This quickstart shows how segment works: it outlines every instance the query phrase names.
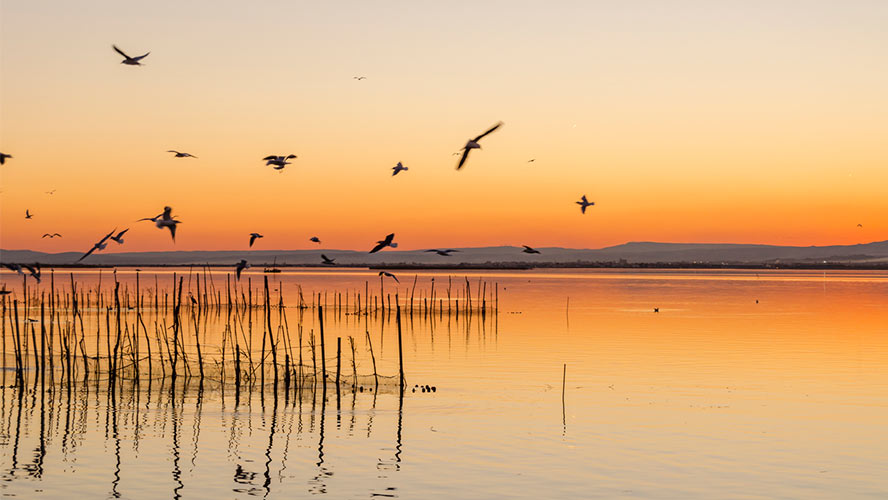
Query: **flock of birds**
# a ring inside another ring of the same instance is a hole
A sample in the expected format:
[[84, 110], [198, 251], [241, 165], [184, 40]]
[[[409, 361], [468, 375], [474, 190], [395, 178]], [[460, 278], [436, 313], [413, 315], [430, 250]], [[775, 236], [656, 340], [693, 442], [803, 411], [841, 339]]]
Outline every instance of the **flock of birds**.
[[[166, 206], [161, 213], [155, 216], [138, 219], [136, 222], [146, 221], [153, 222], [156, 228], [169, 230], [173, 243], [175, 241], [177, 226], [182, 223], [172, 213], [173, 208]], [[474, 149], [481, 149], [480, 140], [499, 129], [504, 123], [499, 122], [481, 134], [468, 140], [460, 153], [453, 153], [461, 156], [455, 169], [460, 170], [466, 165], [470, 152]], [[81, 262], [95, 252], [102, 251], [107, 247], [109, 240], [120, 244], [124, 243], [123, 236], [130, 228], [118, 232], [116, 227], [104, 236], [76, 261]], [[267, 165], [280, 172], [298, 156], [294, 154], [286, 155], [270, 155], [263, 158]], [[22, 275], [29, 276], [40, 282], [40, 268], [38, 264], [32, 265], [4, 264], [5, 267]], [[120, 63], [132, 66], [142, 66], [142, 60], [148, 56], [150, 52], [137, 56], [130, 56], [113, 44], [112, 49], [124, 58]], [[398, 244], [394, 240], [395, 234], [391, 233], [377, 242], [368, 253], [372, 254], [387, 248], [397, 248]], [[430, 249], [425, 251], [447, 258], [458, 249]], [[176, 150], [167, 150], [176, 158], [199, 158], [193, 154]], [[595, 205], [583, 195], [580, 201], [575, 202], [581, 207], [581, 213], [585, 214], [587, 207]], [[251, 267], [246, 260], [242, 260], [235, 265], [237, 278], [239, 278], [243, 270]], [[392, 169], [392, 176], [410, 170], [399, 161]], [[256, 240], [265, 237], [257, 231], [249, 234], [249, 247], [253, 246]], [[321, 253], [322, 265], [331, 266], [336, 265], [334, 260]], [[4, 165], [7, 159], [13, 158], [11, 154], [0, 153], [0, 165]], [[524, 244], [523, 253], [537, 254], [541, 252]], [[379, 277], [389, 277], [398, 281], [394, 274], [382, 270]], [[45, 233], [41, 238], [51, 238], [62, 237], [60, 233]], [[312, 236], [309, 240], [320, 245], [322, 241], [316, 236]], [[31, 219], [35, 216], [26, 208], [25, 219]], [[355, 81], [366, 80], [366, 76], [354, 76]], [[536, 161], [532, 158], [528, 163]], [[52, 194], [55, 190], [46, 193]]]

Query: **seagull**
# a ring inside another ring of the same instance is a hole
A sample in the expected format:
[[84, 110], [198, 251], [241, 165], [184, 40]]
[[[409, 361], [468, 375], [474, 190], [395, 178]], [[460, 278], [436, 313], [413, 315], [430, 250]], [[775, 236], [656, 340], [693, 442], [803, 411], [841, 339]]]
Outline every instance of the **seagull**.
[[461, 169], [465, 163], [471, 149], [480, 149], [481, 147], [478, 143], [478, 141], [487, 135], [498, 129], [504, 123], [500, 122], [485, 132], [478, 136], [473, 139], [468, 140], [465, 146], [462, 151], [462, 155], [458, 165], [457, 170]]
[[25, 219], [31, 219], [33, 216], [33, 214], [30, 214], [29, 210], [27, 208], [26, 210], [26, 214]]
[[181, 152], [174, 150], [169, 150], [166, 152], [169, 152], [174, 153], [174, 157], [179, 158], [191, 157], [192, 158], [197, 158], [197, 157], [189, 153], [185, 152]]
[[401, 162], [398, 162], [396, 166], [392, 167], [393, 171], [392, 176], [396, 175], [402, 171], [407, 171], [409, 167], [404, 167]]
[[171, 212], [172, 208], [166, 205], [163, 212], [158, 218], [150, 219], [147, 220], [154, 220], [156, 227], [161, 229], [165, 227], [169, 229], [174, 243], [175, 241], [176, 225], [182, 222], [177, 220], [176, 220], [171, 216]]
[[17, 264], [3, 263], [2, 265], [12, 271], [15, 272], [20, 275], [24, 276], [21, 265]]
[[310, 238], [310, 241], [320, 244], [321, 242], [321, 240], [316, 236], [314, 236]]
[[389, 272], [381, 271], [378, 274], [380, 277], [385, 276], [389, 277], [393, 279], [398, 283], [399, 283], [399, 281], [397, 277], [393, 274]]
[[13, 158], [13, 156], [8, 154], [2, 153], [0, 153], [0, 165], [6, 164], [5, 163], [6, 159], [9, 158]]
[[52, 189], [54, 190], [46, 191], [45, 194], [52, 195], [56, 192], [56, 189]]
[[243, 270], [247, 268], [251, 267], [247, 262], [247, 261], [243, 259], [238, 263], [236, 265], [236, 275], [237, 279], [239, 279]]
[[533, 254], [540, 254], [541, 252], [531, 247], [526, 245], [521, 245], [525, 248], [522, 250], [524, 253]]
[[50, 234], [51, 233], [46, 233], [41, 237], [44, 238], [48, 237], [53, 238], [58, 237], [62, 237], [62, 235], [58, 233], [54, 233]]
[[859, 223], [858, 222], [857, 227], [862, 228], [863, 226], [863, 225]]
[[441, 256], [447, 256], [447, 257], [451, 256], [450, 253], [455, 252], [459, 252], [459, 250], [451, 249], [442, 250], [440, 249], [431, 249], [424, 251], [427, 252], [433, 252]]
[[32, 266], [22, 264], [21, 267], [27, 270], [30, 274], [33, 279], [39, 283], [41, 282], [41, 270], [39, 265], [40, 264], [36, 263]]
[[589, 202], [586, 197], [587, 196], [583, 195], [580, 201], [574, 202], [577, 204], [581, 206], [581, 211], [584, 215], [585, 214], [586, 208], [590, 206], [594, 206], [596, 204], [593, 202]]
[[77, 263], [81, 261], [97, 250], [104, 250], [107, 245], [106, 241], [114, 235], [116, 228], [110, 232], [106, 235], [98, 242], [93, 245], [93, 247], [82, 256], [78, 259]]
[[140, 56], [135, 57], [131, 57], [127, 55], [115, 45], [112, 45], [113, 49], [125, 58], [120, 64], [135, 65], [141, 65], [140, 61], [144, 58], [150, 54], [150, 52]]
[[367, 76], [355, 76], [352, 78], [359, 81], [367, 78], [365, 77]]
[[272, 155], [266, 156], [263, 160], [267, 161], [266, 166], [273, 165], [276, 170], [281, 170], [287, 165], [291, 163], [286, 160], [297, 158], [297, 155], [290, 154], [286, 156], [280, 156]]
[[536, 159], [534, 158], [529, 160], [528, 159], [527, 163], [531, 163], [536, 161]]
[[325, 265], [335, 265], [335, 258], [333, 259], [329, 258], [325, 255], [321, 253], [321, 257], [323, 260], [322, 264]]
[[375, 253], [379, 251], [388, 246], [393, 248], [397, 248], [397, 243], [393, 243], [394, 233], [391, 233], [386, 236], [384, 240], [379, 240], [376, 246], [368, 253]]
[[255, 233], [250, 233], [250, 237], [249, 246], [252, 247], [256, 239], [265, 237], [263, 235], [253, 232]]
[[123, 244], [125, 240], [121, 237], [129, 230], [128, 228], [120, 232], [115, 236], [112, 236], [109, 238], [119, 244]]

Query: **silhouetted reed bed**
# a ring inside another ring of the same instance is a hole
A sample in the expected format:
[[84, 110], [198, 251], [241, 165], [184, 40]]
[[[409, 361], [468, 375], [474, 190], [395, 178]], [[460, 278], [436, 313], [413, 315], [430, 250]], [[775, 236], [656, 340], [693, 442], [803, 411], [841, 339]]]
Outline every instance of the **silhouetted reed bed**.
[[[16, 386], [56, 384], [70, 387], [100, 381], [113, 389], [123, 383], [211, 383], [238, 396], [242, 390], [270, 390], [298, 397], [319, 392], [325, 396], [329, 387], [339, 393], [405, 389], [406, 381], [402, 342], [402, 322], [417, 319], [434, 323], [445, 318], [471, 322], [474, 316], [483, 321], [498, 311], [498, 285], [481, 280], [447, 278], [446, 289], [432, 279], [428, 288], [417, 289], [418, 277], [402, 292], [390, 282], [379, 281], [378, 288], [366, 280], [362, 289], [303, 292], [301, 285], [294, 285], [295, 305], [287, 306], [283, 282], [275, 281], [270, 289], [268, 275], [255, 287], [251, 276], [237, 280], [227, 273], [221, 283], [208, 269], [165, 277], [163, 286], [156, 273], [146, 280], [141, 272], [123, 284], [115, 273], [104, 281], [100, 272], [96, 285], [78, 284], [73, 273], [57, 283], [55, 273], [44, 274], [43, 283], [35, 283], [24, 277], [20, 288], [2, 296], [2, 351], [4, 384], [9, 373]], [[375, 352], [369, 329], [370, 320], [396, 325], [398, 336], [398, 375], [384, 375], [377, 372], [380, 351]], [[335, 357], [328, 358], [328, 343], [332, 341], [325, 333], [325, 322], [363, 323], [366, 336], [335, 339]], [[359, 366], [373, 367], [361, 374]], [[364, 348], [356, 348], [356, 342], [364, 341]]]

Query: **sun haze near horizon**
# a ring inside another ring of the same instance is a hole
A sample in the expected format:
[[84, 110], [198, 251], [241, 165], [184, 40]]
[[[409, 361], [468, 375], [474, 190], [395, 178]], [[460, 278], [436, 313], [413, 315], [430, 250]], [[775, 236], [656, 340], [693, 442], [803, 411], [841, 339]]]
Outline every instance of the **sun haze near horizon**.
[[[0, 248], [82, 252], [113, 228], [131, 228], [124, 245], [108, 251], [248, 249], [249, 232], [264, 234], [252, 249], [319, 248], [308, 238], [319, 235], [324, 248], [366, 249], [392, 231], [404, 249], [528, 244], [537, 247], [597, 248], [633, 241], [765, 243], [792, 245], [851, 244], [885, 239], [888, 234], [888, 92], [888, 2], [758, 1], [733, 4], [697, 1], [651, 2], [449, 2], [445, 3], [153, 2], [147, 4], [4, 1], [0, 7], [0, 152], [13, 155], [0, 169]], [[167, 204], [182, 222], [174, 245], [168, 233], [136, 219], [158, 215]], [[484, 139], [459, 172], [455, 152], [500, 120], [504, 126]], [[264, 163], [263, 156], [297, 154], [280, 173]], [[149, 53], [140, 66], [123, 65], [112, 43], [131, 56]], [[583, 194], [596, 203], [582, 214], [575, 203]], [[399, 162], [410, 169], [393, 177], [390, 170]], [[198, 158], [175, 158], [168, 150], [185, 151]], [[57, 231], [63, 238], [40, 238]]]

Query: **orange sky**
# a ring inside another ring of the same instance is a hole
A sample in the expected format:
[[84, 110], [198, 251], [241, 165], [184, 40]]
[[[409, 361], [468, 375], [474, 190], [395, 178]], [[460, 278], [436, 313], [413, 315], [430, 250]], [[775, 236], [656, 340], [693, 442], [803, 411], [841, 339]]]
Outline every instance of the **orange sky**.
[[[145, 5], [100, 2], [4, 1], [0, 7], [0, 151], [14, 155], [0, 170], [0, 248], [81, 252], [114, 227], [132, 229], [122, 250], [245, 249], [250, 231], [264, 233], [256, 249], [311, 248], [309, 236], [320, 235], [325, 248], [364, 248], [387, 233], [396, 232], [402, 248], [528, 244], [536, 246], [600, 247], [632, 240], [798, 244], [848, 244], [888, 239], [888, 57], [888, 6], [883, 2], [754, 2], [732, 5], [710, 2], [476, 2], [420, 3], [174, 2], [160, 1]], [[155, 215], [169, 204], [182, 221], [175, 246], [166, 234], [137, 218]], [[455, 172], [455, 152], [470, 138], [502, 119], [505, 127], [484, 139], [463, 170]], [[281, 174], [264, 165], [263, 155], [291, 153], [300, 157]], [[151, 51], [142, 68], [121, 65], [112, 42], [133, 55]], [[573, 202], [583, 194], [598, 203], [583, 216]], [[166, 149], [189, 151], [200, 159], [173, 159]], [[392, 179], [390, 168], [400, 160], [411, 169]], [[62, 232], [62, 239], [41, 239], [44, 232]]]

